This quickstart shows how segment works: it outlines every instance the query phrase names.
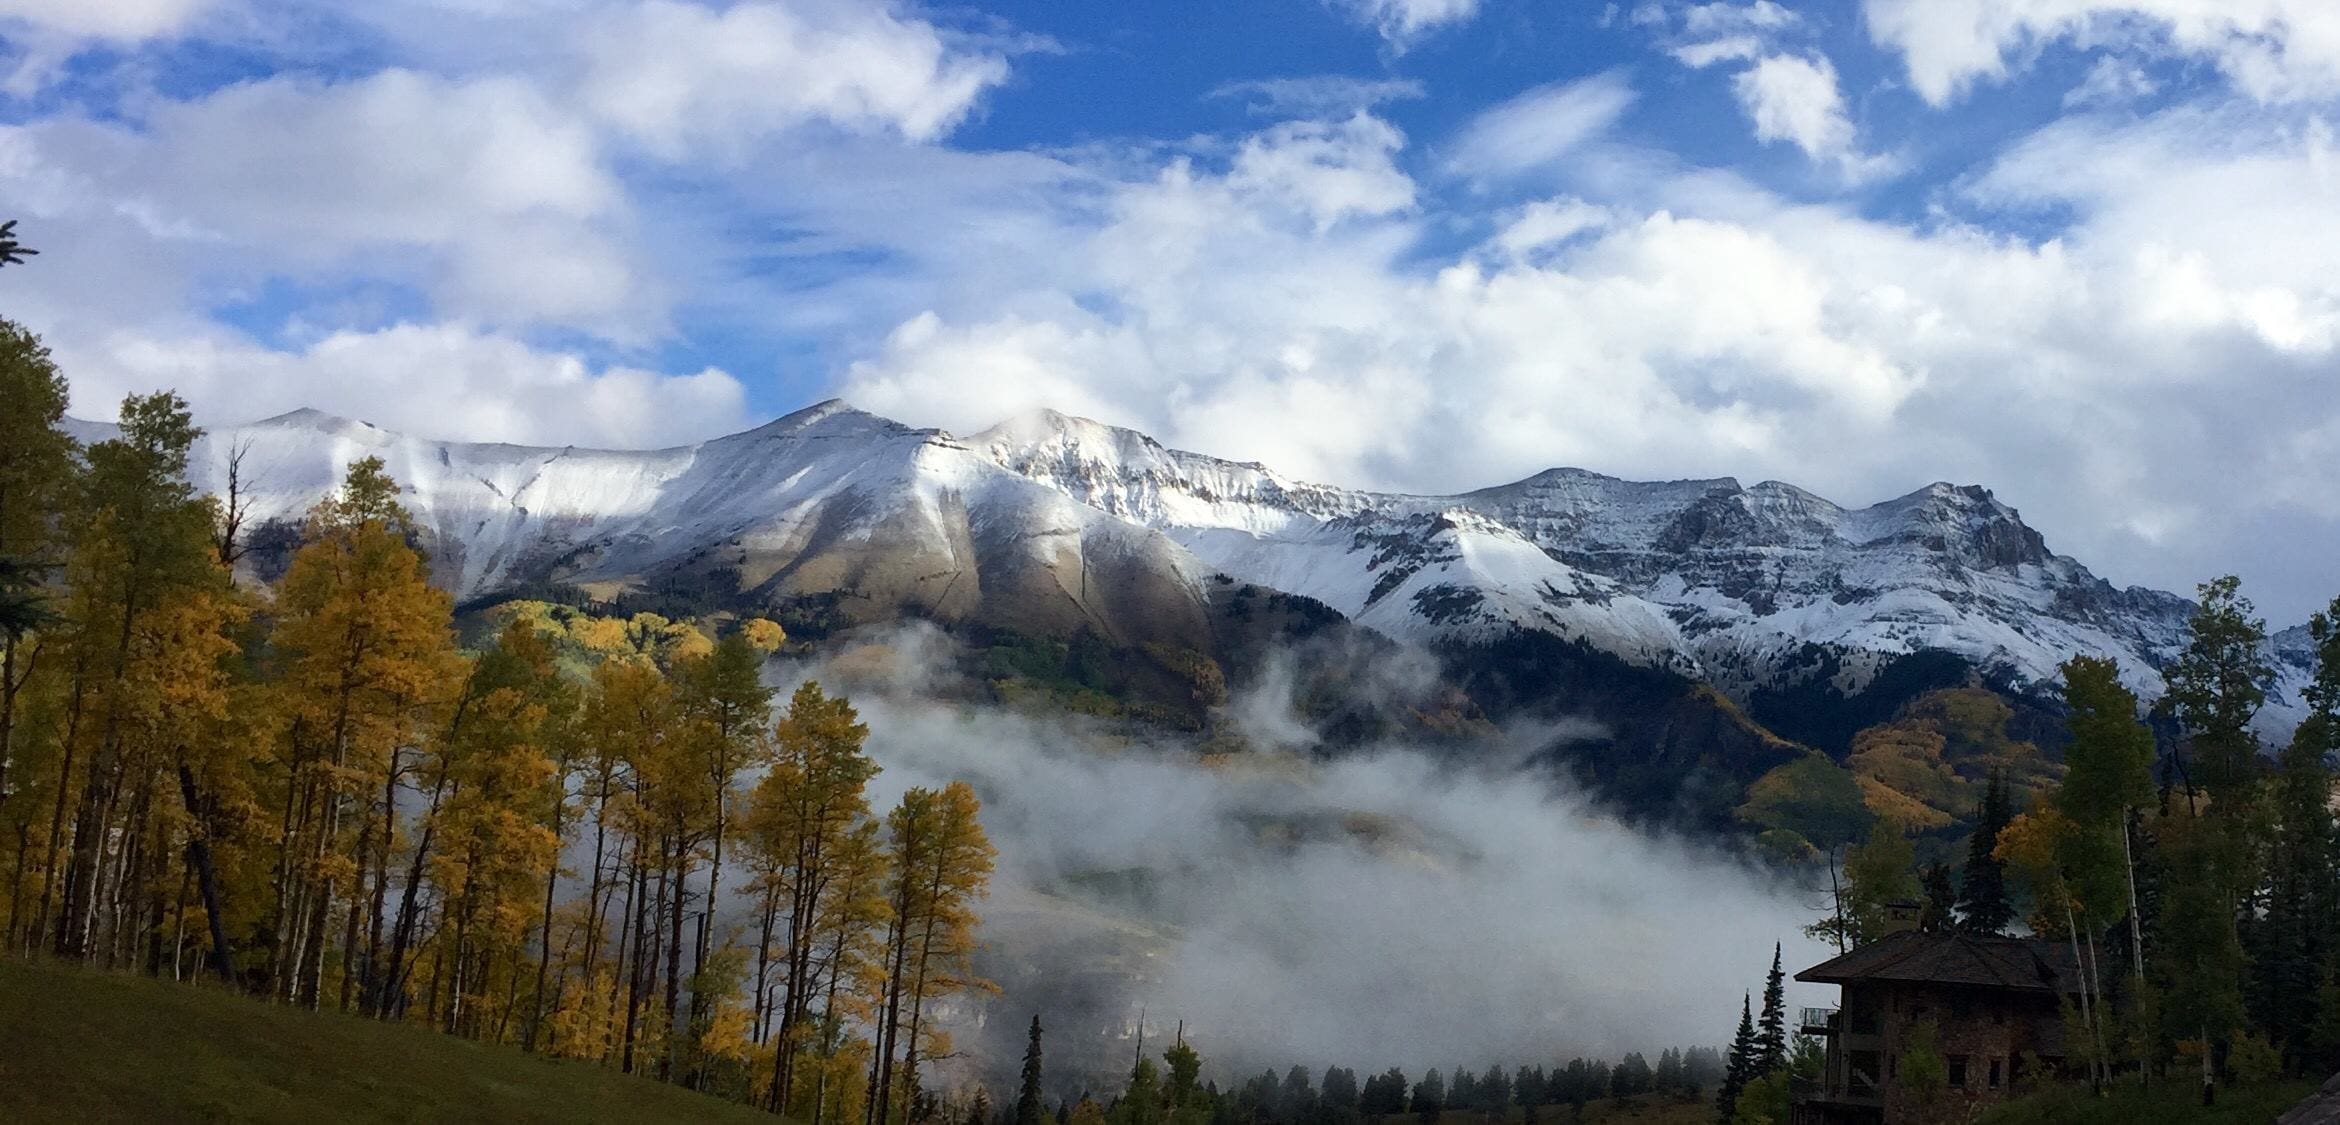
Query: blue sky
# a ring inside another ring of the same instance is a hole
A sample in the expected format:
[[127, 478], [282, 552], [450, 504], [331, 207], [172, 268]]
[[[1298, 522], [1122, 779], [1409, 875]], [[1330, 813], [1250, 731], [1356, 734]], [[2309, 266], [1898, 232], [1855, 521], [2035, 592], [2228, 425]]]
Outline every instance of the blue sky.
[[2327, 0], [1640, 0], [1196, 0], [1186, 3], [593, 0], [0, 0], [0, 195], [44, 256], [0, 277], [0, 310], [43, 333], [74, 380], [77, 412], [104, 416], [124, 392], [172, 385], [223, 423], [310, 405], [440, 437], [634, 446], [697, 440], [834, 394], [911, 423], [969, 430], [1041, 405], [1141, 428], [1167, 442], [1345, 484], [1426, 490], [1474, 488], [1566, 463], [1631, 477], [1780, 478], [1861, 505], [1940, 479], [1986, 483], [2100, 574], [2173, 588], [2236, 569], [2280, 622], [2340, 593], [2340, 217], [2340, 7]]

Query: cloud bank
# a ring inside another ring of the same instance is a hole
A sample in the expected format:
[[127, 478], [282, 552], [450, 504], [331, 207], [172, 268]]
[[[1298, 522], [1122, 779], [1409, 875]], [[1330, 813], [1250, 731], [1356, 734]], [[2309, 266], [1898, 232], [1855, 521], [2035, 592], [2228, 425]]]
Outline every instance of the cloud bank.
[[[1810, 904], [1739, 862], [1685, 843], [1646, 836], [1597, 814], [1576, 794], [1498, 754], [1464, 763], [1397, 745], [1319, 761], [1273, 752], [1212, 761], [1180, 742], [1136, 742], [1106, 729], [944, 702], [928, 692], [947, 641], [913, 628], [808, 671], [851, 696], [871, 729], [869, 750], [882, 766], [872, 797], [889, 802], [904, 788], [967, 779], [984, 797], [984, 825], [1001, 851], [982, 963], [1006, 991], [984, 1005], [987, 1051], [1012, 1062], [1033, 1010], [1052, 1028], [1050, 1063], [1065, 1082], [1088, 1060], [1103, 1077], [1127, 1068], [1128, 1035], [1142, 1007], [1151, 1040], [1181, 1022], [1222, 1079], [1297, 1065], [1380, 1069], [1535, 1064], [1718, 1041], [1743, 990], [1760, 988], [1772, 941], [1785, 941], [1790, 962], [1823, 956], [1800, 932]], [[1243, 717], [1267, 747], [1296, 737], [1288, 690], [1272, 679], [1254, 687]]]

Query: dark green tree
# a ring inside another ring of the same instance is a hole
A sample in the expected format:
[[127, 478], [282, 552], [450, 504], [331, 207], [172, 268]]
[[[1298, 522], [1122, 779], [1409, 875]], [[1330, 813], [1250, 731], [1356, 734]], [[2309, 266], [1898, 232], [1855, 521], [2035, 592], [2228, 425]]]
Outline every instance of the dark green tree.
[[1971, 839], [1959, 896], [1960, 926], [1969, 932], [1981, 934], [1999, 934], [2013, 921], [2014, 913], [2007, 894], [2004, 863], [1994, 854], [2002, 832], [2014, 816], [2004, 776], [1995, 770], [1988, 780], [1985, 795], [1978, 809], [1976, 829]]
[[1788, 1049], [1784, 1003], [1784, 980], [1781, 945], [1775, 942], [1774, 958], [1767, 977], [1748, 1078], [1752, 1080], [1780, 1069], [1786, 1065]]
[[2225, 802], [2237, 811], [2248, 802], [2258, 774], [2258, 743], [2249, 725], [2264, 701], [2274, 674], [2264, 655], [2266, 630], [2249, 599], [2240, 593], [2239, 579], [2227, 575], [2201, 585], [2198, 609], [2192, 619], [2189, 646], [2167, 671], [2165, 705], [2187, 732], [2193, 762], [2189, 780], [2216, 802]]
[[1445, 1083], [1437, 1068], [1432, 1068], [1413, 1087], [1409, 1108], [1426, 1125], [1434, 1125], [1444, 1108], [1446, 1091]]
[[1039, 1016], [1035, 1013], [1030, 1023], [1027, 1048], [1023, 1058], [1015, 1116], [1016, 1125], [1039, 1125], [1044, 1114], [1042, 1024]]
[[1743, 995], [1742, 1017], [1728, 1052], [1723, 1079], [1718, 1091], [1716, 1106], [1718, 1119], [1727, 1124], [1735, 1117], [1735, 1107], [1739, 1094], [1756, 1075], [1754, 1071], [1758, 1048], [1751, 998]]
[[24, 247], [19, 241], [15, 233], [15, 228], [18, 220], [11, 219], [0, 223], [0, 266], [12, 264], [22, 264], [25, 257], [38, 255], [39, 251]]
[[2273, 790], [2263, 915], [2249, 931], [2252, 1016], [2292, 1067], [2322, 1066], [2326, 1053], [2320, 1032], [2331, 1022], [2321, 1008], [2328, 1002], [2323, 987], [2340, 955], [2340, 854], [2340, 826], [2336, 826], [2330, 802], [2333, 789], [2331, 758], [2340, 741], [2340, 606], [2340, 599], [2311, 618], [2309, 630], [2317, 657], [2314, 675], [2304, 694], [2310, 710], [2280, 760]]

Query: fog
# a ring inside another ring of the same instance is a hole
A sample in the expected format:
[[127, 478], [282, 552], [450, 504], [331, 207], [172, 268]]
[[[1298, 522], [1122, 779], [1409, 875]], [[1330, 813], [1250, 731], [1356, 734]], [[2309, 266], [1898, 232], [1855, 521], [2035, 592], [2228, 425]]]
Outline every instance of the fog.
[[[1290, 707], [1290, 664], [1275, 662], [1223, 712], [1253, 750], [1206, 757], [1197, 746], [1089, 721], [950, 702], [948, 639], [930, 629], [907, 629], [848, 645], [781, 674], [789, 684], [810, 676], [851, 697], [871, 731], [868, 748], [881, 767], [871, 798], [882, 809], [907, 788], [965, 779], [981, 793], [984, 825], [1000, 852], [977, 965], [1002, 991], [959, 1008], [956, 1019], [978, 1069], [995, 1077], [1020, 1053], [1025, 1022], [1037, 1011], [1048, 1025], [1052, 1086], [1125, 1072], [1140, 1009], [1150, 1040], [1181, 1025], [1220, 1078], [1298, 1064], [1369, 1069], [1533, 1064], [1728, 1040], [1743, 990], [1760, 991], [1774, 941], [1785, 942], [1789, 974], [1829, 954], [1800, 931], [1814, 911], [1809, 897], [1712, 848], [1641, 832], [1607, 817], [1525, 758], [1568, 727], [1509, 732], [1468, 759], [1393, 744], [1320, 757], [1304, 754], [1315, 736]], [[1791, 986], [1790, 1005], [1832, 1003], [1832, 991]], [[1422, 671], [1398, 666], [1387, 688], [1401, 695]]]

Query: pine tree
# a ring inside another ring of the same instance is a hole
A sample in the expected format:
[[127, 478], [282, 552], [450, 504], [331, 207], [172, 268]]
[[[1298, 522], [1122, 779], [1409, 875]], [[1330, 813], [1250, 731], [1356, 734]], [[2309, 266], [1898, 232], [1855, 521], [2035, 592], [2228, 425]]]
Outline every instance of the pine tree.
[[2340, 926], [2340, 826], [2333, 820], [2331, 755], [2340, 744], [2340, 692], [2340, 598], [2311, 618], [2309, 630], [2317, 658], [2314, 674], [2304, 694], [2310, 710], [2280, 760], [2274, 788], [2263, 917], [2251, 932], [2251, 1006], [2257, 1023], [2290, 1061], [2320, 1063], [2325, 1054], [2317, 1032], [2327, 1021], [2322, 985], [2329, 966], [2340, 961], [2340, 943], [2332, 936]]
[[1962, 928], [1974, 934], [2000, 934], [2013, 921], [2014, 913], [2006, 892], [2004, 866], [1995, 853], [2000, 837], [2013, 815], [2003, 774], [1994, 770], [1988, 779], [1985, 796], [1978, 810], [1976, 829], [1972, 837], [1961, 886], [1959, 907]]
[[1435, 1123], [1445, 1107], [1446, 1089], [1444, 1080], [1437, 1068], [1432, 1068], [1413, 1086], [1408, 1108], [1424, 1123]]
[[1748, 1081], [1784, 1068], [1787, 1061], [1787, 1038], [1784, 1005], [1784, 980], [1781, 945], [1775, 943], [1774, 959], [1767, 976], [1762, 1007], [1748, 1073]]
[[1028, 1044], [1023, 1059], [1015, 1117], [1016, 1125], [1040, 1125], [1044, 1111], [1043, 1078], [1042, 1023], [1036, 1013], [1032, 1018], [1028, 1034]]
[[[1198, 1051], [1182, 1035], [1162, 1054], [1168, 1073], [1167, 1078], [1166, 1099], [1171, 1125], [1198, 1125], [1209, 1118], [1209, 1095], [1199, 1084], [1202, 1061]], [[1357, 1098], [1352, 1074], [1348, 1080], [1349, 1101], [1353, 1104]], [[1332, 1084], [1332, 1074], [1328, 1072], [1327, 1082], [1328, 1090]]]
[[1958, 929], [1956, 909], [1957, 890], [1947, 865], [1938, 861], [1927, 864], [1920, 873], [1920, 882], [1924, 903], [1921, 916], [1920, 929], [1928, 933], [1948, 933]]
[[1750, 997], [1743, 996], [1742, 1017], [1728, 1052], [1723, 1080], [1718, 1090], [1716, 1105], [1718, 1120], [1727, 1124], [1733, 1120], [1738, 1095], [1756, 1075], [1755, 1070], [1759, 1050]]

